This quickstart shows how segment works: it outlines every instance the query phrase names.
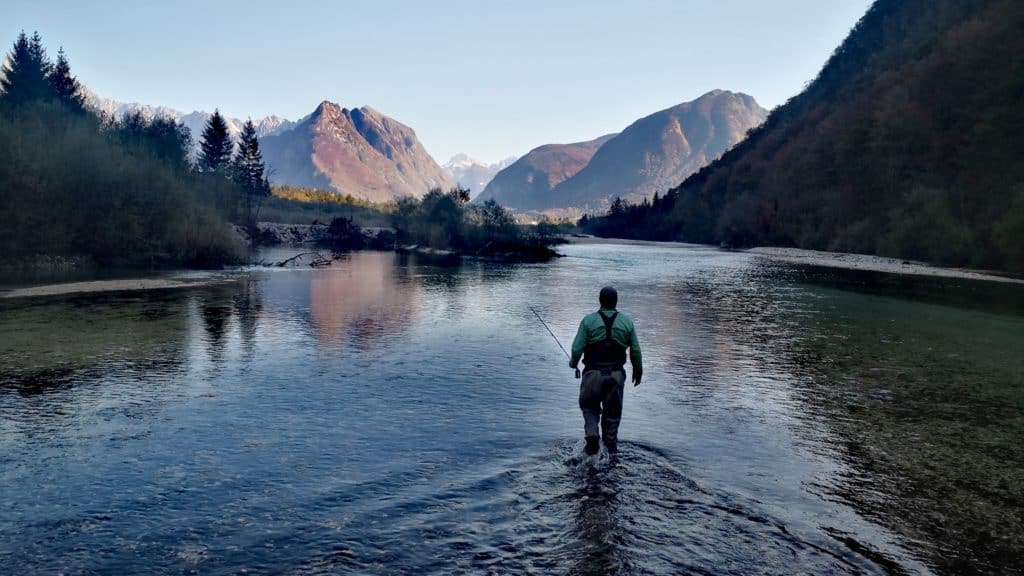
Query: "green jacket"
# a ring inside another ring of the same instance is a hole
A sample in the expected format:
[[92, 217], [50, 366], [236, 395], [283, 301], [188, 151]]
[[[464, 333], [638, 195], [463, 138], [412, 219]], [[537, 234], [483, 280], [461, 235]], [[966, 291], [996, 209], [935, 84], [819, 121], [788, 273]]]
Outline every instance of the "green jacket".
[[[632, 319], [626, 314], [613, 309], [601, 309], [607, 316], [618, 312], [612, 327], [612, 338], [624, 347], [629, 348], [629, 356], [634, 371], [642, 371], [642, 355], [635, 329]], [[576, 367], [588, 344], [604, 340], [606, 333], [604, 322], [597, 311], [584, 317], [580, 325], [572, 346], [571, 366]]]

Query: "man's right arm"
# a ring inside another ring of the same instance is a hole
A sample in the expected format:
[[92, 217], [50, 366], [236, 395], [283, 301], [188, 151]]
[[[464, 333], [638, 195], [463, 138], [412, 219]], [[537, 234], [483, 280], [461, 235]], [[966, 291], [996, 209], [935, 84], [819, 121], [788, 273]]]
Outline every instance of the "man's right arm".
[[632, 379], [635, 385], [638, 386], [642, 378], [643, 371], [642, 362], [642, 355], [635, 327], [632, 327], [630, 334], [630, 358], [633, 369], [633, 374]]

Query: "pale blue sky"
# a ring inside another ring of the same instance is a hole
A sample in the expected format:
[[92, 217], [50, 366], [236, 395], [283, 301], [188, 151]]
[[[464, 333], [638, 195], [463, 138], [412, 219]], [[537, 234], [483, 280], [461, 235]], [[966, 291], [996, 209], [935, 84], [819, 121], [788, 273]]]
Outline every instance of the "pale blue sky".
[[5, 0], [0, 35], [8, 50], [19, 30], [39, 30], [52, 55], [63, 44], [77, 76], [102, 96], [186, 110], [218, 108], [235, 117], [278, 115], [294, 120], [307, 114], [324, 98], [348, 107], [368, 105], [413, 127], [430, 153], [441, 163], [459, 151], [489, 162], [524, 153], [540, 144], [586, 140], [621, 129], [637, 118], [687, 100], [715, 88], [746, 92], [770, 109], [801, 90], [870, 5], [870, 0], [731, 0], [533, 1], [502, 2], [379, 0], [371, 2], [311, 1], [86, 1]]

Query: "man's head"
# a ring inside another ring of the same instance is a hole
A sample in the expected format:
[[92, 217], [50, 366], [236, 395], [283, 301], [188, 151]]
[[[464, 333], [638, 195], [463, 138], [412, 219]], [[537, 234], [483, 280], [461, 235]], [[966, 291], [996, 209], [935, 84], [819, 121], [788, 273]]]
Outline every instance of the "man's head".
[[600, 290], [599, 301], [602, 308], [615, 309], [617, 304], [617, 292], [612, 286], [606, 286]]

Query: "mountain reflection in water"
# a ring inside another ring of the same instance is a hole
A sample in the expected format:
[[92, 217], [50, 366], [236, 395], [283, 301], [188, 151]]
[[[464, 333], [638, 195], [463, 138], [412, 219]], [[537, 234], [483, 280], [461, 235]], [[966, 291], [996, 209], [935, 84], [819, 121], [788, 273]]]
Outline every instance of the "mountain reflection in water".
[[395, 266], [393, 254], [383, 252], [358, 252], [346, 256], [344, 260], [336, 261], [333, 268], [314, 275], [309, 284], [309, 293], [312, 329], [318, 344], [326, 348], [347, 343], [361, 349], [367, 349], [386, 336], [399, 333], [412, 322], [421, 291], [415, 276], [408, 274], [409, 268]]

